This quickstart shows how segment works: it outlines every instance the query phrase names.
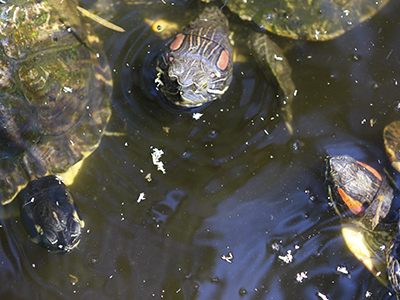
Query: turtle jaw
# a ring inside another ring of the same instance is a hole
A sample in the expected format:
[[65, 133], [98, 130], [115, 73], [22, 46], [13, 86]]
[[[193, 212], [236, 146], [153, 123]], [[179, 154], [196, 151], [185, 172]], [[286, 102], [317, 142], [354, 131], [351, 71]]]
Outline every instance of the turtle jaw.
[[37, 228], [45, 247], [47, 247], [50, 251], [55, 252], [68, 252], [77, 247], [81, 239], [81, 231], [84, 226], [84, 222], [76, 215], [76, 211], [72, 215], [68, 213], [67, 217], [64, 213], [57, 215], [53, 212], [53, 218], [52, 222], [48, 222], [48, 224], [52, 224], [54, 226], [47, 226], [42, 229]]

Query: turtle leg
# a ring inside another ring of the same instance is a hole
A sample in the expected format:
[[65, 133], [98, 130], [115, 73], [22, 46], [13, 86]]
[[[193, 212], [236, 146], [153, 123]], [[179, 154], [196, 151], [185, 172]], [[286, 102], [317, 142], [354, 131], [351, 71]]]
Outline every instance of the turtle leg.
[[257, 32], [253, 32], [250, 36], [249, 41], [249, 45], [262, 68], [264, 74], [269, 81], [274, 81], [282, 91], [283, 99], [281, 105], [281, 112], [290, 134], [293, 134], [292, 123], [292, 104], [295, 93], [295, 85], [291, 76], [292, 71], [290, 66], [280, 47], [265, 34]]
[[393, 196], [393, 194], [392, 190], [388, 190], [386, 194], [382, 193], [376, 196], [376, 197], [369, 207], [365, 212], [363, 216], [364, 220], [368, 220], [369, 225], [371, 225], [373, 231], [378, 224], [380, 219], [381, 219], [385, 218], [390, 209], [391, 204]]

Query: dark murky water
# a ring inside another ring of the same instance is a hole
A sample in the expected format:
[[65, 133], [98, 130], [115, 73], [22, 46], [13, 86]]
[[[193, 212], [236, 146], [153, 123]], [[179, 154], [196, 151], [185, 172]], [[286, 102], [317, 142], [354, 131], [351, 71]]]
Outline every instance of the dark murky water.
[[[183, 26], [193, 20], [198, 8], [197, 3], [143, 5], [127, 4], [101, 15], [127, 30], [123, 35], [98, 26], [98, 33], [105, 42], [105, 51], [114, 72], [113, 114], [108, 130], [125, 134], [121, 136], [105, 136], [98, 150], [88, 158], [71, 189], [85, 219], [87, 229], [77, 250], [65, 255], [51, 254], [29, 241], [17, 218], [5, 221], [0, 231], [0, 275], [2, 299], [224, 299], [322, 299], [323, 295], [330, 299], [396, 299], [389, 290], [378, 282], [347, 248], [341, 235], [339, 219], [328, 203], [323, 171], [323, 160], [326, 155], [350, 154], [382, 171], [386, 167], [399, 183], [399, 177], [389, 166], [382, 143], [383, 126], [400, 117], [397, 107], [400, 96], [400, 4], [393, 0], [380, 13], [341, 37], [329, 42], [315, 43], [278, 38], [277, 42], [284, 48], [293, 68], [293, 78], [298, 91], [294, 106], [294, 135], [289, 137], [277, 113], [274, 88], [268, 85], [254, 60], [235, 65], [233, 84], [222, 99], [201, 111], [202, 115], [197, 121], [192, 114], [175, 112], [162, 106], [158, 101], [153, 82], [155, 59], [165, 41], [156, 35], [145, 22], [145, 18], [173, 20]], [[165, 174], [153, 164], [151, 155], [157, 149], [164, 151], [159, 161], [164, 162]], [[392, 209], [398, 209], [399, 202], [397, 193]], [[349, 274], [338, 272], [337, 267], [345, 267]], [[282, 259], [291, 255], [293, 259], [287, 263]], [[142, 192], [145, 200], [137, 201]], [[145, 179], [150, 173], [152, 181]]]

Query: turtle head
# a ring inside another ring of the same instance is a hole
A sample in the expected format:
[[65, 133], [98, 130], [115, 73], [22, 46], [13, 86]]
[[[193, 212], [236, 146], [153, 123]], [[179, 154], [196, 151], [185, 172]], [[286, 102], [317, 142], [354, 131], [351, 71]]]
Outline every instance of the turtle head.
[[42, 245], [54, 252], [67, 252], [73, 249], [79, 244], [81, 237], [81, 231], [84, 226], [84, 223], [68, 189], [56, 176], [47, 176], [31, 181], [27, 186], [20, 194], [21, 212], [21, 219], [31, 238], [36, 243]]
[[368, 227], [374, 229], [381, 219], [385, 218], [390, 208], [393, 196], [393, 191], [386, 179], [381, 176], [374, 168], [349, 156], [339, 156], [337, 157], [329, 157], [327, 160], [327, 169], [326, 174], [334, 199], [337, 200], [339, 211], [337, 212], [343, 216], [348, 216], [353, 217], [358, 215]]
[[218, 98], [222, 94], [226, 91], [216, 90], [214, 81], [221, 76], [219, 71], [198, 59], [193, 59], [183, 56], [176, 56], [170, 63], [168, 68], [164, 73], [162, 77], [163, 84], [161, 89], [167, 97], [175, 106], [188, 108], [199, 107]]
[[205, 104], [220, 98], [228, 88], [232, 79], [232, 51], [221, 45], [219, 40], [213, 40], [212, 37], [199, 37], [194, 33], [178, 33], [174, 40], [169, 44], [164, 52], [159, 56], [157, 68], [158, 73], [155, 81], [171, 103], [178, 107], [191, 108], [199, 107]]

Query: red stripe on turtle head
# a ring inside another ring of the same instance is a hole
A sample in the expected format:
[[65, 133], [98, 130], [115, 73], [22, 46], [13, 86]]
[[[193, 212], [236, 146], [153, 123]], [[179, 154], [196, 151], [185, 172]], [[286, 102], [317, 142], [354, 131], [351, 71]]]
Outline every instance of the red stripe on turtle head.
[[172, 43], [171, 42], [170, 49], [174, 51], [175, 50], [179, 49], [181, 46], [185, 37], [185, 35], [181, 33], [177, 35]]
[[355, 200], [344, 192], [341, 188], [338, 188], [338, 192], [339, 192], [341, 198], [347, 206], [354, 214], [359, 215], [363, 213], [365, 209], [364, 208], [361, 202]]
[[358, 161], [357, 162], [357, 163], [364, 167], [372, 173], [381, 181], [382, 181], [382, 177], [381, 176], [375, 169], [368, 165], [364, 163], [362, 163]]
[[229, 62], [229, 54], [227, 50], [223, 50], [220, 55], [217, 62], [217, 67], [221, 70], [225, 70]]

